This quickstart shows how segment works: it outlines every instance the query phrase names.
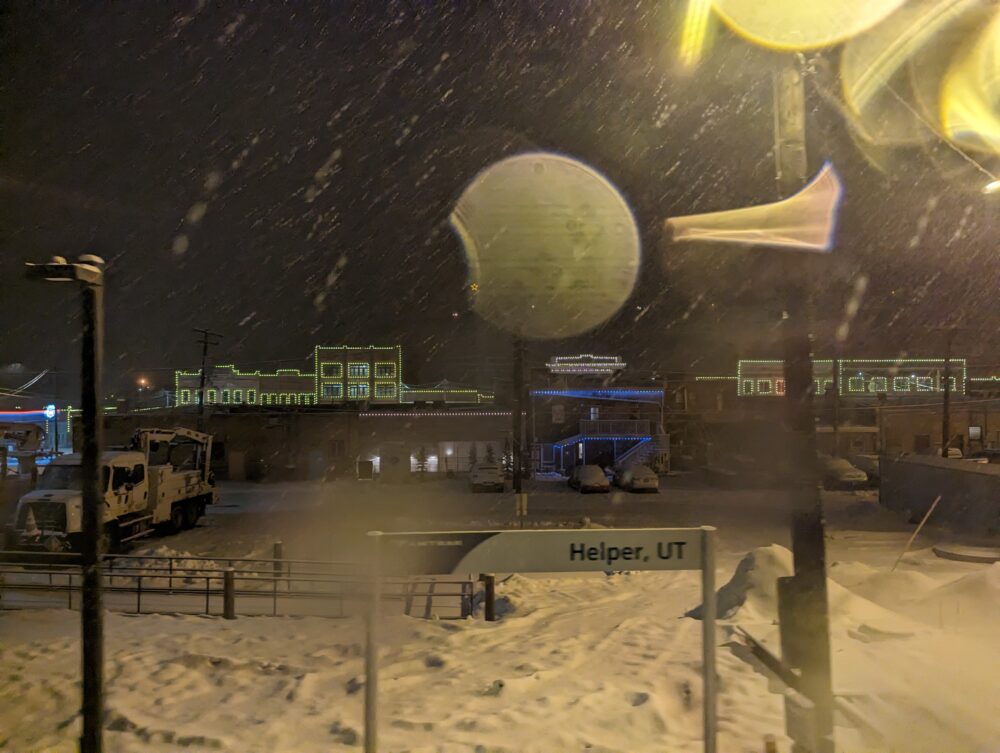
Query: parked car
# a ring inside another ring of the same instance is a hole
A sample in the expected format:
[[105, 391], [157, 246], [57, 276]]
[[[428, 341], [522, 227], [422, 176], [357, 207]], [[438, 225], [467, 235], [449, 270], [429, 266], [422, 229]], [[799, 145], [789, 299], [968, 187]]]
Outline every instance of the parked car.
[[822, 478], [824, 489], [839, 489], [860, 488], [868, 485], [868, 477], [866, 473], [859, 469], [843, 458], [828, 456], [821, 456]]
[[656, 493], [659, 488], [659, 476], [646, 465], [636, 465], [615, 469], [614, 480], [615, 485], [628, 491], [635, 492], [646, 491]]
[[983, 463], [996, 464], [1000, 463], [1000, 449], [988, 448], [982, 450], [976, 451], [969, 454], [966, 459], [973, 460]]
[[610, 483], [604, 471], [600, 466], [594, 465], [582, 465], [574, 467], [568, 482], [571, 488], [577, 489], [581, 492], [608, 492], [610, 489]]
[[492, 464], [482, 463], [474, 466], [470, 473], [470, 484], [473, 491], [495, 491], [500, 492], [504, 491], [504, 476], [503, 469], [497, 464]]

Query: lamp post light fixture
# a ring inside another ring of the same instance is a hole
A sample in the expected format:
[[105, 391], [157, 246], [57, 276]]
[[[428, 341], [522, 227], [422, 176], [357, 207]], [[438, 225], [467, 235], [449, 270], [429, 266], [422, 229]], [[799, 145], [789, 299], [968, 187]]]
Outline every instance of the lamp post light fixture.
[[38, 264], [26, 263], [26, 276], [30, 279], [54, 282], [76, 282], [80, 285], [83, 319], [81, 358], [81, 404], [82, 436], [81, 459], [82, 484], [81, 555], [82, 577], [81, 635], [82, 641], [82, 731], [80, 742], [80, 753], [101, 753], [103, 749], [103, 625], [100, 565], [102, 542], [102, 495], [99, 487], [102, 428], [98, 409], [100, 395], [103, 348], [103, 285], [104, 259], [92, 254], [83, 254], [74, 262], [69, 262], [63, 257], [54, 255], [48, 263]]

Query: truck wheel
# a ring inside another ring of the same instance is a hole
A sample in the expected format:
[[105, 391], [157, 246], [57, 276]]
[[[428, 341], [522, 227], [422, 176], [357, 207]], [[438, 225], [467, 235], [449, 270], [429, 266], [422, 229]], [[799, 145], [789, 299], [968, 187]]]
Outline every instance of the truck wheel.
[[190, 500], [183, 504], [184, 516], [184, 528], [189, 529], [195, 527], [198, 519], [198, 513], [197, 502]]
[[184, 527], [185, 517], [183, 504], [178, 503], [173, 505], [171, 511], [170, 522], [172, 531], [176, 533], [181, 531]]
[[109, 524], [106, 528], [105, 532], [106, 536], [105, 541], [105, 545], [107, 553], [118, 553], [121, 549], [121, 532], [120, 527], [116, 524]]

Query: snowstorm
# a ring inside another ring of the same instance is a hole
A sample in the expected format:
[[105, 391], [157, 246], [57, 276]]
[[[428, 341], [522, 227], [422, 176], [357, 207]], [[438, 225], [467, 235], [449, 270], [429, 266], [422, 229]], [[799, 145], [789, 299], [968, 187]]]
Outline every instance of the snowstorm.
[[1000, 354], [1000, 327], [993, 321], [1000, 186], [1000, 4], [995, 0], [387, 0], [380, 2], [77, 4], [14, 1], [0, 11], [0, 752], [315, 751], [689, 751], [980, 753], [1000, 747]]

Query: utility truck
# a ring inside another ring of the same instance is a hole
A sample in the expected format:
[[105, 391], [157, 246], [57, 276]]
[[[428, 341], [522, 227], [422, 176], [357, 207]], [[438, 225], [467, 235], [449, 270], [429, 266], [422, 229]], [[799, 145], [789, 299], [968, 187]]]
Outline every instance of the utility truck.
[[[108, 548], [113, 551], [123, 543], [160, 530], [174, 532], [193, 527], [204, 513], [207, 505], [217, 501], [218, 495], [210, 468], [212, 435], [178, 427], [171, 429], [138, 429], [127, 449], [109, 451], [102, 453], [99, 491], [103, 504], [103, 519]], [[36, 488], [20, 498], [16, 509], [13, 528], [8, 534], [8, 548], [21, 550], [80, 551], [83, 477], [79, 453], [54, 458], [40, 477]]]

